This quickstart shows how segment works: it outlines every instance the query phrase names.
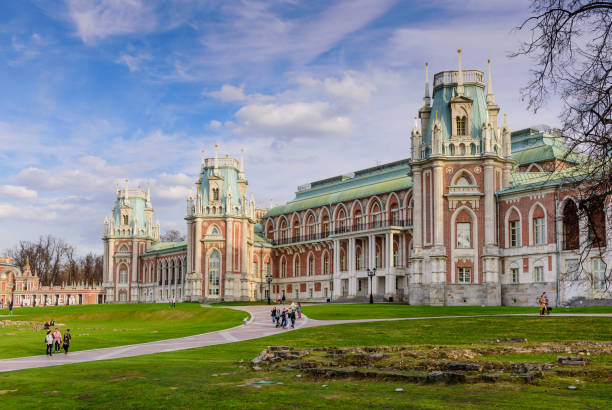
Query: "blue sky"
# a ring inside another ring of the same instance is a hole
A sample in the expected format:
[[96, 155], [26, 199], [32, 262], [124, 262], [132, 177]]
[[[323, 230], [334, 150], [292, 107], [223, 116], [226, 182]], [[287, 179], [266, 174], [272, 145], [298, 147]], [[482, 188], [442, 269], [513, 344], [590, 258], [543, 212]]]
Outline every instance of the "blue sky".
[[55, 2], [26, 1], [0, 2], [0, 250], [45, 234], [57, 235], [78, 246], [81, 252], [100, 251], [104, 217], [113, 205], [115, 184], [129, 178], [131, 186], [151, 184], [152, 201], [163, 228], [184, 230], [185, 198], [198, 173], [201, 148], [212, 154], [216, 142], [222, 155], [238, 156], [241, 147], [245, 149], [246, 174], [258, 204], [281, 203], [291, 199], [298, 184], [410, 156], [409, 138], [414, 116], [422, 102], [425, 60], [430, 63], [430, 80], [437, 71], [457, 68], [457, 48], [463, 49], [463, 68], [486, 70], [486, 59], [493, 59], [493, 81], [496, 100], [514, 130], [541, 123], [555, 125], [558, 106], [553, 103], [533, 116], [520, 99], [519, 90], [527, 81], [530, 61], [505, 57], [518, 46], [520, 35], [511, 31], [527, 14], [527, 1], [418, 1], [374, 0], [316, 1], [68, 0]]

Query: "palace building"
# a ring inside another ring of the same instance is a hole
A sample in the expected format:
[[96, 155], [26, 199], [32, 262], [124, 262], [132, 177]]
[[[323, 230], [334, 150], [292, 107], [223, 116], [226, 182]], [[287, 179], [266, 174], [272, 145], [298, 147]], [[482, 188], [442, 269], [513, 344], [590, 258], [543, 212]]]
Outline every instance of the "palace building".
[[[256, 208], [253, 196], [248, 196], [243, 160], [226, 157], [203, 158], [195, 189], [188, 197], [186, 213], [187, 241], [175, 243], [159, 242], [159, 225], [154, 225], [150, 194], [141, 190], [118, 189], [112, 214], [104, 223], [104, 297], [107, 302], [207, 301], [262, 300], [269, 297], [306, 301], [365, 301], [371, 291], [376, 299], [428, 305], [532, 305], [544, 290], [553, 302], [565, 305], [579, 298], [594, 299], [611, 297], [603, 282], [611, 248], [606, 206], [595, 212], [597, 232], [588, 232], [578, 214], [571, 169], [585, 159], [576, 154], [568, 155], [562, 137], [554, 130], [528, 128], [512, 132], [494, 97], [490, 65], [486, 85], [484, 71], [462, 69], [460, 52], [458, 70], [435, 73], [431, 90], [426, 66], [424, 99], [410, 136], [411, 157], [302, 185], [289, 203], [269, 209]], [[579, 255], [580, 244], [595, 233], [601, 239], [589, 255]], [[585, 268], [593, 279], [586, 282], [580, 270]]]
[[0, 306], [7, 307], [12, 300], [15, 307], [56, 306], [82, 304], [96, 304], [105, 302], [101, 284], [76, 283], [64, 284], [60, 286], [41, 286], [38, 274], [31, 271], [29, 261], [27, 259], [23, 272], [15, 265], [13, 260], [7, 253], [4, 258], [0, 257]]

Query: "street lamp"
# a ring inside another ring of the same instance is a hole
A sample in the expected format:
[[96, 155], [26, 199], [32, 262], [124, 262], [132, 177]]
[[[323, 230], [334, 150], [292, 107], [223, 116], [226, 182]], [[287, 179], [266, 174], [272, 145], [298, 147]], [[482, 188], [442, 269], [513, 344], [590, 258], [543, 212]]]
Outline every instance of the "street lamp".
[[266, 277], [266, 280], [268, 284], [268, 285], [267, 304], [269, 305], [271, 304], [270, 295], [270, 286], [272, 279], [272, 277], [269, 273]]
[[367, 273], [370, 280], [370, 301], [369, 303], [371, 304], [375, 303], [373, 301], [372, 288], [372, 280], [375, 275], [376, 271], [376, 267], [372, 268], [374, 269], [367, 269]]

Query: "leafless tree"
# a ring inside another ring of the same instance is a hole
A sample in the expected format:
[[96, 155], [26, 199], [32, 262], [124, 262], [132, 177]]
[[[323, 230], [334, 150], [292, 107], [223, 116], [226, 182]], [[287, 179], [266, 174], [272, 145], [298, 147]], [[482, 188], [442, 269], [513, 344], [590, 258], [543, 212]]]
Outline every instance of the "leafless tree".
[[62, 239], [51, 236], [41, 236], [36, 242], [30, 241], [22, 241], [9, 252], [17, 265], [23, 272], [28, 259], [31, 271], [38, 274], [42, 285], [58, 285], [64, 282], [100, 282], [102, 278], [102, 271], [103, 257], [91, 253], [82, 258], [77, 258], [75, 248]]
[[[587, 233], [580, 236], [588, 239], [579, 245], [581, 266], [594, 251], [603, 255], [607, 234], [603, 228], [606, 214], [601, 211], [608, 208], [612, 191], [612, 80], [612, 2], [592, 0], [533, 0], [531, 4], [531, 15], [516, 29], [528, 32], [529, 37], [512, 56], [530, 56], [534, 62], [530, 80], [522, 90], [522, 96], [527, 101], [529, 109], [537, 112], [552, 96], [560, 98], [563, 107], [559, 117], [568, 148], [567, 155], [583, 154], [586, 161], [571, 170], [565, 171], [565, 189], [571, 189], [578, 202], [578, 217], [585, 221]], [[593, 278], [591, 269], [580, 269], [581, 274], [594, 283], [604, 281], [606, 290], [610, 287], [612, 266], [606, 268], [605, 277]]]
[[177, 242], [184, 241], [185, 237], [180, 231], [176, 230], [168, 230], [161, 236], [161, 240], [165, 242]]

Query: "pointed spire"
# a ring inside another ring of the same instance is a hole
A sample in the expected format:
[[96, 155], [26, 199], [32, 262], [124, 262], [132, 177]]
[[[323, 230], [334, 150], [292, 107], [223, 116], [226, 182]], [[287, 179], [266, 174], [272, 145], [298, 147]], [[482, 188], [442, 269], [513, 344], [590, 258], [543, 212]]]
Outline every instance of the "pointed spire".
[[457, 85], [457, 93], [459, 96], [463, 96], [464, 92], [463, 79], [462, 67], [461, 58], [461, 49], [459, 49], [458, 52], [458, 64]]
[[215, 149], [214, 166], [214, 172], [216, 176], [218, 169], [218, 144], [215, 144]]
[[120, 195], [119, 194], [119, 183], [116, 183], [116, 196]]
[[204, 168], [205, 162], [205, 151], [203, 148], [201, 151], [201, 164], [202, 168]]
[[504, 126], [506, 127], [508, 126], [507, 121], [507, 113], [504, 113]]
[[435, 120], [437, 123], [438, 119], [438, 110], [435, 110]]
[[146, 200], [149, 204], [150, 200], [150, 181], [147, 181], [147, 189]]
[[414, 127], [413, 129], [415, 132], [418, 131], [418, 118], [416, 115], [414, 118]]
[[241, 151], [240, 168], [240, 178], [243, 179], [244, 179], [244, 150], [242, 147], [240, 151]]
[[430, 107], [431, 103], [429, 91], [428, 69], [428, 62], [426, 62], [425, 65], [425, 87], [424, 106], [426, 107]]
[[30, 271], [30, 267], [29, 256], [27, 256], [26, 259], [25, 266], [25, 270], [26, 272]]
[[488, 73], [487, 88], [487, 92], [486, 99], [487, 105], [495, 105], [495, 103], [493, 91], [493, 87], [491, 71], [491, 61], [489, 58], [488, 63]]

